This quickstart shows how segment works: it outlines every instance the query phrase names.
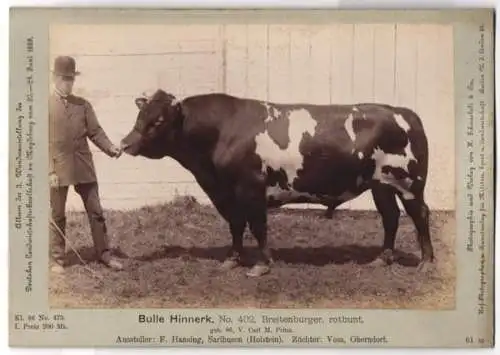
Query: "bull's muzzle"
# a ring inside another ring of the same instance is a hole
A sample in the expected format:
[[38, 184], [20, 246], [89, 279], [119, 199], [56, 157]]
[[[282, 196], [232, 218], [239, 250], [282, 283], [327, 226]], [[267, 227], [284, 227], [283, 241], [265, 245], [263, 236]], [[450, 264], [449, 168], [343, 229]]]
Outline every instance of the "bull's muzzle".
[[134, 130], [123, 139], [121, 140], [120, 145], [122, 150], [126, 153], [130, 155], [134, 156], [138, 155], [140, 147], [142, 140], [142, 135], [137, 132]]
[[120, 144], [120, 148], [124, 151], [128, 150], [126, 149], [130, 147], [130, 144], [126, 143], [123, 141], [121, 141]]

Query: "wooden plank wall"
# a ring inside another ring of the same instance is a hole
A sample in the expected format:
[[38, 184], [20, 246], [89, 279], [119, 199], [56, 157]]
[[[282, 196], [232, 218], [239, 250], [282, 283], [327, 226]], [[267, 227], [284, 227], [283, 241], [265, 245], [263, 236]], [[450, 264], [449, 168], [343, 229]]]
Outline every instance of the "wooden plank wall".
[[[454, 148], [453, 53], [451, 27], [439, 25], [389, 24], [338, 24], [326, 26], [276, 25], [245, 25], [219, 26], [83, 26], [71, 25], [55, 28], [51, 35], [51, 55], [66, 54], [74, 55], [83, 74], [76, 83], [75, 90], [92, 102], [103, 127], [113, 141], [118, 142], [131, 128], [137, 112], [133, 100], [138, 94], [161, 87], [181, 98], [194, 94], [220, 91], [243, 96], [280, 102], [345, 103], [371, 101], [408, 106], [420, 115], [428, 132], [431, 155], [427, 198], [432, 209], [452, 209], [454, 205]], [[169, 200], [176, 194], [192, 194], [203, 202], [209, 202], [190, 174], [169, 158], [157, 162], [125, 156], [114, 161], [94, 149], [94, 157], [100, 182], [100, 190], [105, 208], [127, 209]], [[366, 193], [358, 199], [346, 204], [345, 208], [374, 209], [370, 194]], [[68, 200], [68, 208], [82, 209], [80, 199], [72, 191]]]

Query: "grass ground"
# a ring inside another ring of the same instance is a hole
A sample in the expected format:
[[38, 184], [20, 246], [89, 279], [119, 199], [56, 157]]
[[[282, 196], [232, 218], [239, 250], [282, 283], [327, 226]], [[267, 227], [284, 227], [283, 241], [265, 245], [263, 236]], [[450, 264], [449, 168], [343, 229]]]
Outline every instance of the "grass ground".
[[271, 273], [260, 278], [248, 278], [245, 274], [253, 259], [256, 243], [247, 230], [244, 242], [249, 251], [248, 265], [225, 272], [218, 270], [231, 240], [227, 224], [213, 208], [184, 200], [130, 211], [107, 211], [106, 216], [110, 238], [116, 254], [123, 259], [126, 270], [114, 273], [93, 260], [93, 249], [86, 214], [76, 212], [68, 213], [67, 237], [87, 262], [91, 272], [81, 264], [75, 254], [69, 249], [70, 266], [63, 275], [51, 275], [49, 294], [51, 307], [62, 308], [213, 308], [217, 307], [272, 308], [386, 308], [449, 309], [455, 308], [455, 219], [453, 211], [431, 211], [431, 233], [437, 260], [434, 267], [421, 274], [416, 269], [420, 254], [413, 225], [408, 216], [402, 216], [396, 242], [398, 262], [388, 267], [367, 265], [378, 255], [383, 239], [383, 231], [379, 215], [374, 211], [357, 211], [337, 210], [332, 220], [325, 219], [321, 210], [275, 210], [269, 214], [269, 240], [275, 262]]

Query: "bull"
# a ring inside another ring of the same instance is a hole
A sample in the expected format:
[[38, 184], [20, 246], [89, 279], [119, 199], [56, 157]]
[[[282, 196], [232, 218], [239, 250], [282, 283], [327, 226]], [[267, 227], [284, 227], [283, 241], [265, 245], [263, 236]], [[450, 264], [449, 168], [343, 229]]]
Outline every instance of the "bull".
[[421, 255], [419, 270], [434, 262], [434, 254], [429, 231], [429, 209], [424, 198], [428, 167], [428, 144], [423, 125], [417, 114], [408, 108], [372, 103], [343, 105], [281, 104], [217, 93], [202, 94], [178, 100], [171, 94], [159, 89], [151, 97], [139, 97], [134, 100], [139, 110], [133, 129], [120, 141], [123, 151], [132, 156], [141, 156], [151, 159], [172, 158], [190, 172], [229, 226], [232, 244], [221, 268], [230, 269], [240, 265], [243, 254], [243, 234], [247, 225], [258, 243], [258, 259], [246, 275], [257, 277], [270, 271], [272, 262], [267, 233], [267, 210], [293, 203], [309, 203], [329, 206], [329, 211], [370, 189], [377, 212], [381, 215], [384, 232], [383, 248], [373, 263], [388, 265], [394, 261], [394, 249], [400, 214], [396, 198], [399, 198], [416, 228]]

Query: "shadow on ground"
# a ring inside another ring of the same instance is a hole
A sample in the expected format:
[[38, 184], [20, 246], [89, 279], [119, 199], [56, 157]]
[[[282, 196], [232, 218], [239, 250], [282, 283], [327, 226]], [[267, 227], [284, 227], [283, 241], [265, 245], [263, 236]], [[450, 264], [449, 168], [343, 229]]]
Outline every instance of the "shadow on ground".
[[[68, 266], [78, 265], [82, 265], [89, 262], [98, 261], [97, 255], [94, 248], [89, 246], [85, 246], [74, 250], [70, 250], [66, 255], [66, 262]], [[125, 260], [129, 256], [123, 252], [120, 248], [111, 248], [110, 250], [113, 255], [119, 258], [124, 258]]]
[[[274, 261], [281, 261], [288, 264], [299, 264], [315, 266], [324, 266], [330, 264], [342, 264], [353, 263], [362, 265], [370, 263], [375, 260], [383, 248], [372, 246], [346, 245], [335, 247], [330, 246], [312, 247], [296, 247], [271, 249], [271, 253]], [[228, 252], [228, 247], [193, 247], [171, 246], [164, 246], [163, 248], [144, 255], [133, 258], [140, 261], [153, 261], [168, 258], [173, 259], [177, 258], [214, 260], [223, 262]], [[399, 250], [395, 250], [395, 262], [403, 266], [410, 267], [416, 267], [420, 260], [416, 255], [404, 252]], [[247, 266], [253, 264], [256, 260], [256, 255], [258, 251], [256, 248], [247, 248], [245, 253], [243, 265]]]

